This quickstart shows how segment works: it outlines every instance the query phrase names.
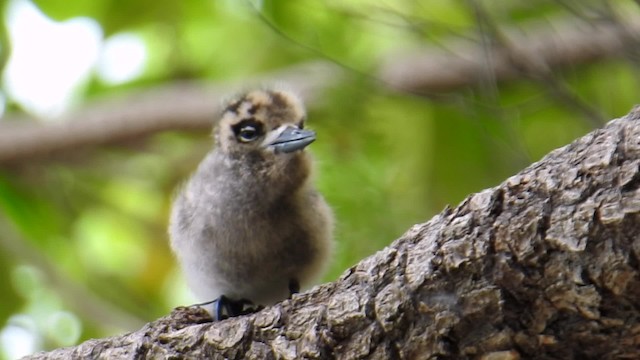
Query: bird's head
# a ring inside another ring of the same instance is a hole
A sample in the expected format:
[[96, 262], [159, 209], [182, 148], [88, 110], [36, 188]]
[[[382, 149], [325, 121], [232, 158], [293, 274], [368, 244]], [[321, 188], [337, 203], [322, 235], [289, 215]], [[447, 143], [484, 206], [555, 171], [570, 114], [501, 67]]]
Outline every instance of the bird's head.
[[248, 154], [258, 155], [262, 157], [273, 157], [283, 154], [289, 154], [299, 152], [315, 140], [315, 132], [304, 129], [305, 113], [304, 108], [299, 98], [290, 92], [277, 90], [256, 90], [247, 93], [238, 99], [230, 103], [224, 110], [215, 131], [216, 143], [219, 150], [232, 157], [241, 157]]
[[303, 128], [306, 115], [302, 103], [298, 97], [290, 92], [278, 90], [256, 90], [247, 93], [229, 104], [224, 110], [215, 130], [216, 152], [219, 158], [225, 159], [234, 173], [234, 181], [240, 182], [249, 181], [253, 189], [266, 199], [278, 196], [283, 192], [290, 193], [304, 184], [309, 177], [312, 168], [310, 156], [304, 151], [305, 147], [315, 140], [315, 132]]

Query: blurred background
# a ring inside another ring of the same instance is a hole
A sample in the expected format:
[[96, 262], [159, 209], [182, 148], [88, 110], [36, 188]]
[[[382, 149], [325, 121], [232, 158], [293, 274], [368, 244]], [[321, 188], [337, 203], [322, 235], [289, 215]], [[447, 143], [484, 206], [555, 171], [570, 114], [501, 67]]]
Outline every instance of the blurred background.
[[546, 154], [614, 118], [625, 115], [640, 99], [640, 1], [544, 0], [407, 0], [385, 1], [363, 0], [228, 0], [160, 1], [138, 0], [17, 0], [0, 3], [0, 64], [2, 71], [0, 98], [0, 359], [11, 359], [37, 351], [73, 345], [87, 339], [137, 330], [145, 323], [169, 313], [172, 307], [194, 303], [168, 247], [167, 220], [174, 190], [192, 172], [211, 145], [210, 129], [224, 99], [253, 86], [283, 83], [301, 93], [308, 104], [309, 126], [318, 132], [318, 140], [310, 148], [317, 160], [316, 182], [337, 213], [335, 260], [324, 281], [334, 281], [344, 270], [398, 238], [413, 224], [425, 222], [449, 204], [454, 206], [470, 194], [498, 184]]

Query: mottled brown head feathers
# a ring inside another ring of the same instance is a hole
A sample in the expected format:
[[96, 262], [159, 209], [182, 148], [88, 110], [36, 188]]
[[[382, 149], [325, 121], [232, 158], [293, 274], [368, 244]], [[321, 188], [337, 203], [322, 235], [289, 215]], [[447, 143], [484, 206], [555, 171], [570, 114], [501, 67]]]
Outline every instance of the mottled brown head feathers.
[[227, 105], [222, 114], [219, 122], [214, 130], [215, 134], [216, 145], [222, 152], [243, 152], [259, 148], [262, 143], [269, 133], [284, 125], [288, 124], [299, 128], [303, 128], [306, 115], [302, 101], [293, 93], [280, 90], [255, 90], [245, 94]]

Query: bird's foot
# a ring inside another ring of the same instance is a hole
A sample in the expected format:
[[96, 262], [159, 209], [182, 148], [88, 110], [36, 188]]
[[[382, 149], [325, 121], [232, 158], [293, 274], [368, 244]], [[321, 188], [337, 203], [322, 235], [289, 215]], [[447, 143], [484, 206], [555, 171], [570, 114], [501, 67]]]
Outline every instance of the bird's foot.
[[223, 295], [214, 300], [196, 305], [197, 306], [204, 307], [211, 315], [214, 321], [218, 321], [233, 317], [250, 314], [261, 310], [265, 307], [261, 305], [256, 305], [251, 301], [247, 299], [234, 300]]

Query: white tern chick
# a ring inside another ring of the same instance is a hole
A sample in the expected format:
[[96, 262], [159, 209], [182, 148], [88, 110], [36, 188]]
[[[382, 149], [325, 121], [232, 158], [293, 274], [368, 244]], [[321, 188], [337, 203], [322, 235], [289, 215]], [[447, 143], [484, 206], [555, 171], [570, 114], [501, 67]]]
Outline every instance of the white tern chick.
[[227, 105], [214, 129], [215, 145], [179, 193], [173, 205], [170, 224], [171, 245], [181, 265], [189, 286], [202, 301], [212, 300], [213, 308], [209, 309], [216, 320], [256, 310], [245, 305], [270, 305], [286, 298], [319, 278], [330, 257], [332, 242], [333, 216], [327, 204], [311, 183], [311, 159], [304, 148], [315, 140], [315, 132], [304, 129], [305, 115], [304, 107], [298, 97], [289, 92], [276, 90], [256, 90], [248, 93]]

